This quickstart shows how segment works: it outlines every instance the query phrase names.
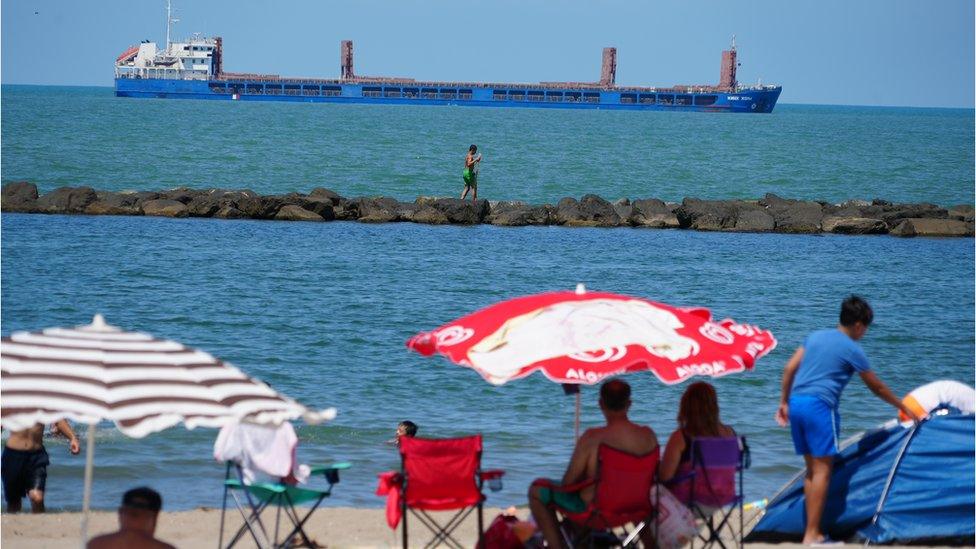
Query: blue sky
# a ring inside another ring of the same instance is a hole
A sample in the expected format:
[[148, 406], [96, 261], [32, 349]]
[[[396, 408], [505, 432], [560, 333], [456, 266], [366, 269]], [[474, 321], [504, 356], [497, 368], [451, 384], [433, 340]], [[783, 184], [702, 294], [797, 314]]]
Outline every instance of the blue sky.
[[[225, 71], [266, 72], [290, 76], [336, 77], [340, 39], [354, 39], [357, 73], [445, 80], [484, 81], [593, 81], [599, 78], [601, 47], [617, 46], [619, 84], [665, 85], [718, 82], [720, 52], [737, 34], [741, 81], [783, 84], [782, 103], [974, 107], [974, 2], [970, 0], [668, 1], [596, 0], [343, 0], [178, 0], [177, 37], [196, 32], [224, 37]], [[144, 39], [165, 41], [165, 0], [3, 0], [0, 77], [4, 84], [112, 85], [112, 60], [129, 45]]]

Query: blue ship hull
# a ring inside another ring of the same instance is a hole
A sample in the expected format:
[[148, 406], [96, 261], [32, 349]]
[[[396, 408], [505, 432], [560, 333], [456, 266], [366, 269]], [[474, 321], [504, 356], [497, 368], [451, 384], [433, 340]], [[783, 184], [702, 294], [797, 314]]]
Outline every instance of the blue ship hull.
[[516, 85], [472, 85], [451, 83], [375, 82], [329, 82], [280, 79], [272, 81], [247, 79], [193, 80], [117, 78], [115, 82], [115, 95], [121, 97], [199, 99], [220, 100], [422, 105], [632, 110], [652, 110], [713, 112], [771, 113], [783, 88], [769, 86], [759, 89], [745, 89], [738, 92], [707, 92], [685, 93], [669, 90], [615, 88], [611, 89]]

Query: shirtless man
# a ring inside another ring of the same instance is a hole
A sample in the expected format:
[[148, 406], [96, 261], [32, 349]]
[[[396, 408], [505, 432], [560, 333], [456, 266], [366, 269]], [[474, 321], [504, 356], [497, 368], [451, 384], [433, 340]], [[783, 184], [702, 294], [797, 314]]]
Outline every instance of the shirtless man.
[[[599, 405], [607, 421], [606, 426], [588, 429], [579, 439], [561, 483], [565, 485], [577, 483], [594, 477], [596, 473], [599, 446], [603, 444], [636, 455], [643, 455], [658, 449], [658, 443], [655, 433], [650, 427], [638, 425], [630, 421], [627, 416], [631, 402], [630, 398], [631, 392], [629, 384], [619, 379], [612, 379], [601, 385]], [[541, 486], [531, 486], [529, 492], [529, 504], [534, 518], [551, 549], [565, 547], [559, 531], [555, 511], [549, 507], [550, 502], [570, 510], [583, 510], [593, 500], [595, 488], [590, 486], [575, 494], [566, 494], [553, 491]]]
[[158, 515], [162, 505], [161, 495], [147, 486], [128, 490], [124, 495], [118, 514], [120, 526], [119, 531], [94, 538], [86, 544], [88, 549], [173, 549], [173, 546], [158, 540], [154, 536]]
[[477, 146], [472, 144], [470, 147], [465, 159], [465, 168], [462, 175], [465, 186], [460, 198], [463, 200], [469, 191], [473, 191], [472, 200], [477, 202], [477, 188], [478, 166], [482, 158], [481, 154], [477, 154]]
[[[45, 512], [44, 496], [49, 458], [43, 444], [44, 425], [39, 423], [28, 429], [12, 432], [3, 450], [0, 465], [4, 495], [7, 503], [7, 511], [13, 513], [20, 512], [22, 507], [22, 499], [25, 495], [30, 499], [33, 514]], [[80, 452], [79, 441], [68, 422], [63, 420], [54, 423], [58, 433], [68, 438], [70, 453], [76, 455]]]

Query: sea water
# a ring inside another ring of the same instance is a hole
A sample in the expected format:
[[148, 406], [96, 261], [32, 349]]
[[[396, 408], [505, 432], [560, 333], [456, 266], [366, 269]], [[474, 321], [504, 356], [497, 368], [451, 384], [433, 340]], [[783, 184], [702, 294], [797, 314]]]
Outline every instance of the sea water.
[[[809, 330], [836, 325], [840, 299], [855, 292], [872, 302], [877, 319], [862, 344], [876, 371], [899, 395], [935, 378], [974, 383], [974, 254], [973, 239], [901, 239], [885, 236], [736, 234], [662, 230], [468, 227], [3, 214], [2, 218], [2, 332], [87, 323], [97, 311], [122, 328], [146, 331], [209, 351], [311, 407], [337, 407], [337, 420], [320, 426], [299, 425], [300, 461], [316, 464], [339, 460], [352, 462], [327, 505], [380, 506], [384, 500], [373, 495], [376, 473], [398, 467], [397, 452], [387, 443], [401, 419], [419, 423], [421, 436], [485, 435], [484, 465], [508, 470], [502, 492], [489, 494], [490, 505], [522, 504], [531, 478], [561, 476], [573, 446], [573, 398], [539, 374], [498, 387], [439, 357], [422, 358], [404, 348], [407, 337], [508, 297], [585, 285], [591, 289], [626, 293], [678, 305], [693, 305], [774, 331], [780, 346], [749, 372], [714, 380], [724, 421], [748, 438], [754, 460], [746, 476], [747, 498], [769, 497], [801, 466], [787, 431], [774, 424], [782, 366]], [[225, 103], [114, 99], [106, 89], [3, 88], [3, 180], [34, 180], [42, 189], [83, 184], [112, 189], [156, 189], [178, 185], [248, 187], [260, 192], [285, 192], [327, 185], [345, 196], [383, 194], [400, 198], [456, 192], [464, 150], [474, 140], [485, 153], [480, 192], [490, 198], [553, 202], [565, 195], [700, 197], [760, 196], [766, 192], [804, 198], [880, 197], [945, 204], [972, 202], [972, 111], [779, 106], [772, 116], [596, 112]], [[211, 457], [216, 430], [177, 427], [134, 441], [105, 423], [97, 429], [93, 506], [112, 509], [125, 489], [146, 483], [162, 491], [168, 510], [219, 505], [224, 468]], [[633, 419], [652, 426], [663, 441], [673, 431], [682, 385], [665, 387], [650, 373], [627, 375], [634, 389]], [[49, 440], [48, 505], [57, 509], [80, 508], [84, 457], [69, 456], [65, 442]], [[855, 377], [841, 399], [843, 437], [893, 419], [895, 410], [877, 399]], [[583, 427], [600, 425], [596, 387], [583, 388]]]

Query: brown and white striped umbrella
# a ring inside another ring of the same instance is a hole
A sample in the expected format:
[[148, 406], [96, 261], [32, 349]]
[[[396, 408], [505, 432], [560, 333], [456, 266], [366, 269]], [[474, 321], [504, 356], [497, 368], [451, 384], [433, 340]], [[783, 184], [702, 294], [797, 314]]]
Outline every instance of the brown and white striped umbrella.
[[90, 425], [102, 420], [112, 420], [129, 437], [140, 438], [182, 422], [189, 430], [199, 426], [220, 427], [232, 421], [245, 420], [258, 423], [276, 423], [301, 417], [308, 423], [318, 423], [335, 417], [335, 409], [312, 411], [210, 354], [140, 332], [128, 332], [106, 324], [100, 315], [96, 315], [91, 325], [69, 328], [52, 328], [37, 332], [15, 332], [0, 343], [0, 422], [5, 429], [20, 430], [38, 423], [46, 424], [65, 418]]

